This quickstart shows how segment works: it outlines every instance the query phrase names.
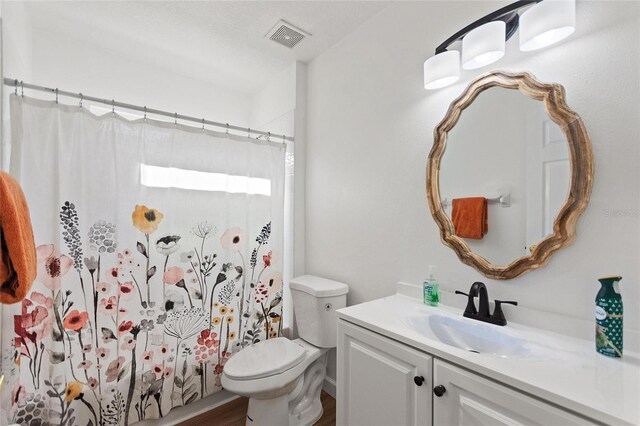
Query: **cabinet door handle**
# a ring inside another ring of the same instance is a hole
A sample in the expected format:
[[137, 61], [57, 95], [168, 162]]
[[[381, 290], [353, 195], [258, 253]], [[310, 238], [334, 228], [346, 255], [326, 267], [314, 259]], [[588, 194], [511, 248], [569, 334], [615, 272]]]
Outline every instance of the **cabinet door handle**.
[[434, 387], [433, 391], [434, 393], [437, 397], [441, 397], [445, 394], [446, 390], [445, 386], [442, 385], [438, 385]]
[[422, 386], [422, 383], [423, 385], [425, 379], [424, 378], [423, 376], [415, 376], [414, 379], [414, 383], [418, 386]]

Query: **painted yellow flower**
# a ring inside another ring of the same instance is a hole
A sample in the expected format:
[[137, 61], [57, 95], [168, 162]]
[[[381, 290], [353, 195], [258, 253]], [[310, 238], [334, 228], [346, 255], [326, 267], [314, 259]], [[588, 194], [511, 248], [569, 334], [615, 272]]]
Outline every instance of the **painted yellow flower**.
[[227, 307], [223, 305], [223, 306], [220, 307], [219, 310], [220, 315], [225, 315], [227, 313], [228, 309]]
[[214, 308], [217, 308], [219, 305], [218, 301], [217, 303], [216, 301], [213, 305]]
[[234, 308], [230, 308], [229, 311], [230, 314], [233, 314], [234, 312]]
[[215, 325], [219, 325], [221, 321], [221, 318], [219, 317], [214, 317], [212, 321], [212, 324]]
[[233, 316], [228, 316], [226, 319], [228, 324], [234, 323], [233, 322]]
[[269, 333], [269, 337], [272, 338], [276, 338], [278, 334], [277, 331], [272, 331]]
[[230, 332], [229, 337], [230, 340], [234, 340], [236, 337], [236, 332]]
[[271, 321], [273, 323], [278, 323], [280, 320], [280, 316], [276, 316], [272, 318]]
[[132, 215], [133, 225], [142, 232], [146, 234], [150, 234], [157, 230], [159, 224], [164, 216], [160, 211], [147, 207], [144, 205], [136, 205]]
[[71, 401], [78, 398], [82, 395], [83, 385], [83, 384], [77, 381], [68, 382], [65, 393], [65, 398], [67, 401]]

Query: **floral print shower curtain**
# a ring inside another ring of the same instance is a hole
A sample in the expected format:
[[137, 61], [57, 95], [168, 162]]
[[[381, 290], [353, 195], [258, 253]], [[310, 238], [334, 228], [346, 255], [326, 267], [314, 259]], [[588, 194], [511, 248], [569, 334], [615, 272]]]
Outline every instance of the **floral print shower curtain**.
[[[128, 425], [144, 419], [163, 417], [171, 408], [186, 405], [221, 390], [221, 375], [228, 359], [241, 348], [281, 334], [284, 161], [284, 145], [147, 120], [128, 121], [114, 114], [98, 117], [85, 109], [11, 95], [11, 171], [23, 187], [29, 203], [37, 246], [38, 275], [31, 291], [21, 304], [4, 307], [2, 314], [2, 369], [5, 379], [2, 389], [2, 410], [7, 422], [28, 425]], [[155, 178], [144, 175], [144, 167], [155, 167]], [[218, 186], [209, 188], [204, 184], [214, 179]]]

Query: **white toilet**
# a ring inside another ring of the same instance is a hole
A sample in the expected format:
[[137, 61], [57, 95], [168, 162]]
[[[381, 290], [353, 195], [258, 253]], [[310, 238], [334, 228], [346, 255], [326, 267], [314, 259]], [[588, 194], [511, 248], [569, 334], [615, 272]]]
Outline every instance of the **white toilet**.
[[310, 275], [294, 278], [290, 283], [296, 322], [300, 338], [292, 340], [282, 337], [266, 340], [243, 349], [229, 359], [225, 366], [222, 378], [223, 387], [232, 392], [249, 398], [246, 425], [284, 426], [289, 425], [312, 425], [323, 415], [320, 394], [325, 377], [328, 350], [336, 346], [336, 310], [345, 307], [348, 288], [346, 284]]

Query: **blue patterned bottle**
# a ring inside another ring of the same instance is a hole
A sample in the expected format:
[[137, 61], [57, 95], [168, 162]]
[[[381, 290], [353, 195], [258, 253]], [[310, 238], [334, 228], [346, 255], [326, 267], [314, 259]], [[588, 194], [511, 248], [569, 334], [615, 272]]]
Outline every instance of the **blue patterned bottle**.
[[619, 276], [607, 276], [599, 279], [601, 287], [595, 299], [596, 305], [595, 309], [596, 329], [596, 350], [601, 354], [611, 357], [622, 357], [623, 349], [623, 306], [621, 294], [617, 290], [617, 283], [623, 278]]

